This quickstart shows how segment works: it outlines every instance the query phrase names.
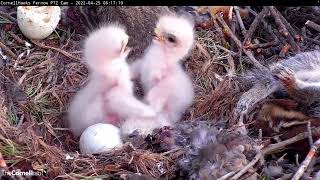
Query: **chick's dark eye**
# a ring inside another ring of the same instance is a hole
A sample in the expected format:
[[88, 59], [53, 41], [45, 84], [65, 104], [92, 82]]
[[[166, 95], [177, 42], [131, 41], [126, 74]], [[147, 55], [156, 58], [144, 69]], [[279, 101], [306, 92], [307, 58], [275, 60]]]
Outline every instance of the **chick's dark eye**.
[[172, 43], [176, 43], [176, 38], [173, 36], [169, 36], [168, 35], [167, 40]]

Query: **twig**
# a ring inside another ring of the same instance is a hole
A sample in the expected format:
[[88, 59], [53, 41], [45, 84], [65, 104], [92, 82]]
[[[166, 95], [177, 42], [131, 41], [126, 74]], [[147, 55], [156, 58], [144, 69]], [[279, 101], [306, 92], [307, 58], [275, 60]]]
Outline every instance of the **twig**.
[[204, 45], [201, 45], [198, 41], [197, 43], [196, 41], [195, 46], [199, 51], [201, 53], [208, 59], [211, 59], [211, 55], [210, 54], [203, 46]]
[[217, 48], [222, 50], [228, 53], [232, 56], [239, 56], [239, 53], [235, 52], [225, 48], [225, 47], [218, 45], [216, 45]]
[[235, 73], [235, 68], [236, 70], [234, 60], [231, 55], [230, 53], [228, 57], [227, 60], [228, 58], [228, 63], [230, 67], [228, 71], [229, 76], [230, 75], [234, 75]]
[[254, 44], [260, 44], [260, 41], [256, 38], [254, 38], [253, 41]]
[[81, 6], [79, 6], [79, 11], [84, 18], [87, 23], [88, 27], [89, 25], [90, 30], [93, 30], [94, 28], [94, 27], [91, 23], [91, 21], [90, 21], [88, 16], [87, 15], [84, 11], [83, 7]]
[[320, 41], [319, 40], [307, 37], [304, 37], [306, 40], [318, 45], [320, 45]]
[[9, 15], [9, 14], [2, 11], [0, 11], [0, 16], [1, 16], [8, 19], [13, 22], [15, 23], [18, 21], [13, 17]]
[[267, 12], [267, 8], [265, 6], [264, 8], [256, 17], [252, 23], [249, 29], [248, 30], [243, 42], [244, 42], [244, 45], [248, 43], [251, 43], [251, 40], [252, 36], [256, 29], [259, 23], [263, 18], [264, 16]]
[[320, 179], [320, 171], [318, 171], [314, 177], [314, 180], [316, 180]]
[[233, 11], [234, 7], [232, 6], [230, 6], [228, 14], [228, 21], [230, 22], [233, 18]]
[[274, 8], [277, 13], [279, 14], [280, 18], [286, 27], [289, 33], [293, 36], [296, 41], [302, 41], [302, 39], [300, 35], [296, 33], [296, 32], [291, 25], [281, 13], [275, 8]]
[[276, 23], [279, 27], [279, 32], [285, 36], [288, 36], [289, 34], [288, 30], [287, 29], [283, 23], [280, 19], [280, 15], [278, 14], [273, 6], [269, 6], [268, 8], [269, 8], [271, 14], [274, 18]]
[[304, 37], [308, 36], [306, 34], [306, 26], [303, 26], [301, 29], [301, 33], [303, 37]]
[[272, 29], [271, 25], [269, 25], [267, 24], [265, 28], [266, 28], [269, 34], [273, 37], [273, 41], [277, 42], [277, 43], [281, 42], [279, 38], [277, 36]]
[[227, 180], [228, 179], [236, 173], [237, 172], [234, 171], [230, 172], [219, 178], [216, 180]]
[[262, 142], [263, 133], [261, 127], [259, 130], [258, 138], [259, 142]]
[[255, 16], [259, 15], [258, 14], [258, 13], [253, 10], [252, 10], [250, 6], [245, 6], [249, 11], [249, 12]]
[[311, 121], [310, 121], [307, 123], [308, 137], [310, 148], [311, 148], [314, 142], [313, 141], [311, 129]]
[[244, 112], [242, 113], [241, 114], [239, 120], [237, 124], [238, 128], [237, 127], [236, 131], [240, 132], [241, 135], [247, 135], [248, 133], [248, 132], [244, 124], [244, 118], [246, 114]]
[[312, 21], [308, 20], [305, 24], [306, 26], [315, 30], [319, 32], [320, 32], [320, 25], [319, 25], [316, 23]]
[[57, 51], [62, 54], [69, 58], [74, 59], [78, 61], [81, 61], [81, 59], [77, 57], [76, 57], [69, 53], [63, 50], [58, 48], [45, 45], [38, 42], [34, 40], [32, 40], [30, 41], [41, 48], [47, 49], [51, 49]]
[[28, 42], [22, 39], [11, 31], [8, 31], [8, 32], [12, 37], [14, 39], [19, 43], [22, 44], [24, 44], [24, 45]]
[[[266, 21], [263, 19], [261, 19], [261, 21], [263, 24], [263, 28], [267, 30], [267, 32], [274, 38], [270, 38], [269, 42], [270, 41], [274, 41], [277, 45], [280, 41], [276, 35], [274, 33], [271, 27], [271, 25], [268, 25]], [[249, 42], [244, 42], [242, 43], [246, 45], [250, 45], [252, 44], [251, 41]]]
[[253, 179], [255, 178], [249, 178], [252, 177], [256, 172], [256, 170], [251, 170], [253, 171], [252, 173], [249, 169], [248, 173], [244, 174], [241, 178], [238, 179], [241, 180]]
[[284, 157], [287, 156], [287, 153], [284, 154], [275, 162], [279, 163], [284, 161]]
[[310, 150], [305, 159], [301, 164], [299, 168], [296, 172], [292, 179], [293, 180], [299, 180], [302, 176], [305, 171], [309, 165], [311, 161], [315, 155], [320, 146], [320, 139], [318, 139], [313, 145]]
[[225, 46], [227, 45], [227, 43], [224, 37], [224, 35], [221, 28], [218, 24], [216, 20], [216, 16], [212, 16], [211, 20], [213, 21], [213, 24], [218, 33], [218, 35], [219, 35], [222, 42], [222, 45]]
[[270, 5], [269, 9], [271, 13], [272, 16], [274, 17], [275, 21], [279, 28], [279, 32], [284, 36], [287, 37], [288, 40], [290, 45], [291, 45], [293, 52], [300, 52], [300, 48], [296, 43], [294, 40], [294, 39], [291, 34], [290, 35], [286, 27], [282, 21], [280, 17], [280, 13], [279, 11], [277, 12], [275, 7], [271, 6]]
[[289, 43], [291, 46], [293, 50], [293, 52], [297, 53], [301, 52], [301, 49], [298, 45], [294, 40], [294, 39], [290, 33], [287, 37], [289, 41]]
[[234, 6], [234, 10], [236, 14], [236, 17], [240, 27], [242, 35], [245, 36], [247, 32], [246, 28], [245, 27], [241, 17], [240, 13], [239, 9], [240, 10], [238, 6]]
[[[270, 154], [283, 148], [289, 145], [304, 139], [307, 138], [309, 133], [308, 132], [304, 132], [299, 134], [294, 137], [291, 138], [278, 143], [268, 145], [267, 147], [263, 149], [263, 154], [266, 155], [266, 154]], [[315, 128], [311, 130], [313, 131], [312, 132], [313, 136], [320, 135], [320, 130]]]
[[299, 154], [296, 154], [295, 156], [295, 160], [296, 166], [299, 166]]
[[314, 34], [315, 33], [312, 33], [308, 28], [307, 30], [307, 26], [303, 26], [301, 30], [303, 31], [301, 33], [306, 36], [306, 35], [310, 35], [310, 36]]
[[0, 49], [0, 55], [2, 59], [1, 58], [0, 65], [0, 69], [6, 62], [5, 61], [7, 60], [7, 56], [5, 55], [4, 54], [2, 51], [1, 47]]
[[221, 15], [221, 13], [217, 13], [219, 14], [216, 14], [217, 20], [220, 22], [224, 29], [226, 34], [233, 39], [233, 40], [236, 44], [238, 48], [244, 52], [248, 57], [251, 63], [258, 68], [262, 70], [266, 70], [266, 66], [265, 68], [261, 63], [256, 60], [251, 51], [249, 51], [243, 48], [242, 44], [238, 38], [236, 36], [231, 30], [224, 20], [223, 19]]
[[282, 48], [279, 54], [279, 57], [284, 58], [285, 56], [288, 52], [291, 47], [289, 44], [285, 44]]
[[17, 58], [16, 54], [12, 52], [10, 48], [8, 48], [5, 44], [0, 41], [0, 48], [4, 49], [9, 55], [10, 56], [15, 59], [17, 59]]
[[[288, 44], [286, 41], [286, 39], [281, 35], [277, 29], [274, 29], [272, 30], [274, 34], [277, 38], [283, 45]], [[267, 27], [272, 29], [272, 27], [271, 26]]]
[[[231, 131], [237, 130], [241, 128], [255, 123], [256, 122], [249, 122], [245, 124], [240, 124], [238, 121], [238, 124], [231, 126], [233, 127], [228, 128], [228, 132], [233, 132]], [[242, 120], [240, 119], [239, 118], [240, 123], [242, 121], [243, 122], [243, 119], [245, 115], [245, 113], [241, 113], [240, 118], [242, 118]]]
[[244, 47], [244, 48], [249, 49], [265, 48], [268, 48], [269, 47], [278, 45], [278, 41], [276, 40], [271, 41], [266, 43], [256, 44], [250, 44]]
[[[18, 58], [19, 59], [21, 59], [25, 54], [26, 52], [26, 56], [29, 56], [31, 51], [30, 49], [31, 45], [30, 43], [25, 40], [21, 39], [20, 37], [13, 33], [14, 32], [9, 31], [8, 33], [12, 36], [12, 38], [16, 40], [17, 42], [26, 46], [27, 50], [19, 55]], [[18, 62], [17, 60], [14, 67], [16, 67], [16, 66]]]
[[[236, 31], [236, 27], [237, 23], [236, 18], [235, 16], [230, 16], [233, 18], [229, 21], [230, 27], [230, 28], [233, 34], [234, 33], [235, 35]], [[230, 44], [230, 49], [232, 50], [236, 49], [235, 46], [236, 46], [234, 41], [231, 41]]]
[[[249, 12], [255, 16], [258, 16], [258, 13], [251, 9], [250, 6], [246, 6], [246, 7], [249, 11]], [[265, 29], [266, 29], [268, 25], [266, 21], [263, 19], [261, 19], [261, 23], [262, 22]]]
[[303, 50], [304, 52], [311, 44], [312, 43], [319, 45], [320, 45], [320, 41], [318, 40], [320, 37], [320, 36], [316, 36], [315, 38], [309, 38], [307, 35], [306, 31], [306, 27], [305, 26], [301, 28], [301, 33], [303, 37], [303, 40], [304, 38], [307, 42], [308, 41], [310, 42], [306, 44]]
[[259, 151], [251, 162], [248, 164], [236, 174], [230, 179], [232, 180], [236, 180], [238, 179], [244, 174], [259, 161], [262, 156], [262, 153], [263, 152]]
[[305, 177], [310, 177], [311, 174], [314, 170], [314, 166], [316, 163], [316, 158], [313, 158], [310, 163], [304, 174], [307, 176]]

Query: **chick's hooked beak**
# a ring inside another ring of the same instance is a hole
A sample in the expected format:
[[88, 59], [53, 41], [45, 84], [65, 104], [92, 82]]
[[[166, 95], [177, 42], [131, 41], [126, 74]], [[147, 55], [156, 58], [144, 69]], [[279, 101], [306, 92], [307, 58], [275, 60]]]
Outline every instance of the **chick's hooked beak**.
[[120, 54], [128, 54], [131, 50], [130, 46], [129, 48], [128, 46], [127, 48], [128, 40], [127, 38], [126, 40], [122, 41], [122, 46], [121, 47]]
[[162, 36], [160, 31], [159, 28], [155, 28], [154, 31], [154, 38], [153, 39], [159, 42], [164, 42], [165, 40], [166, 39]]

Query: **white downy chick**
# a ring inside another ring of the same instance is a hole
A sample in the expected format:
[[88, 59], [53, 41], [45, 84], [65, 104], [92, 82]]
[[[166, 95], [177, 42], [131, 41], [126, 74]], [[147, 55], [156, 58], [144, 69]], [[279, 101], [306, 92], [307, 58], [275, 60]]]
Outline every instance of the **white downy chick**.
[[149, 117], [130, 118], [126, 119], [120, 126], [121, 134], [125, 136], [128, 135], [129, 135], [135, 131], [137, 129], [140, 135], [145, 135], [150, 134], [152, 133], [154, 129], [160, 128], [166, 126], [170, 126], [171, 124], [168, 120], [161, 115], [157, 115], [159, 116], [147, 118]]
[[84, 52], [85, 60], [89, 70], [89, 82], [84, 88], [77, 93], [70, 105], [68, 117], [70, 130], [77, 136], [80, 136], [83, 131], [88, 127], [94, 124], [101, 123], [108, 123], [117, 126], [119, 125], [121, 119], [129, 117], [151, 117], [155, 116], [155, 112], [149, 107], [134, 97], [132, 85], [130, 78], [130, 73], [126, 58], [130, 50], [126, 48], [129, 36], [128, 36], [123, 28], [118, 25], [107, 25], [109, 26], [102, 27], [91, 33], [85, 42]]
[[146, 96], [145, 98], [146, 102], [150, 104], [155, 111], [161, 114], [161, 116], [166, 118], [171, 124], [179, 120], [183, 112], [192, 104], [194, 93], [192, 82], [188, 75], [184, 71], [179, 63], [182, 59], [188, 55], [194, 44], [194, 35], [193, 24], [187, 19], [181, 16], [172, 15], [161, 16], [155, 28], [155, 38], [143, 57], [132, 64], [131, 69], [132, 76], [135, 78], [140, 77]]

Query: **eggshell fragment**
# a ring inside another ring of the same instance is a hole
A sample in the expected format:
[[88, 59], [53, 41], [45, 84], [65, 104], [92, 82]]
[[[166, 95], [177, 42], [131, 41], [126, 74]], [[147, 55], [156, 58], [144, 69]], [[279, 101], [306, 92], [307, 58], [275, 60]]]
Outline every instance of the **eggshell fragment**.
[[21, 31], [27, 38], [32, 39], [43, 39], [47, 37], [54, 31], [58, 24], [61, 16], [61, 11], [59, 6], [19, 6], [17, 9], [17, 19], [18, 25]]

